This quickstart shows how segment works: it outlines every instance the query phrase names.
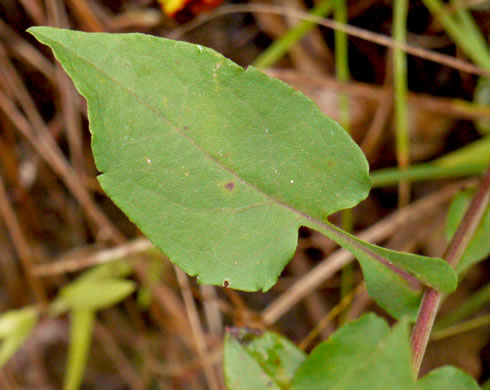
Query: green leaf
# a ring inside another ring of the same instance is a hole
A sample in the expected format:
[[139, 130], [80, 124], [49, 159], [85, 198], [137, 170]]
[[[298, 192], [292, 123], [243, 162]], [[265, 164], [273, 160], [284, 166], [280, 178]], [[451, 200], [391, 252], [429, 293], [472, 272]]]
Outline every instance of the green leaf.
[[[200, 282], [251, 291], [270, 289], [295, 251], [298, 230], [301, 225], [313, 226], [357, 254], [368, 261], [378, 261], [380, 256], [393, 254], [380, 248], [377, 256], [372, 256], [373, 247], [359, 240], [352, 245], [352, 239], [326, 224], [326, 217], [339, 210], [354, 206], [367, 196], [370, 185], [367, 161], [358, 147], [338, 124], [324, 115], [312, 101], [282, 82], [268, 77], [253, 67], [245, 70], [212, 50], [196, 45], [138, 34], [91, 34], [36, 26], [29, 30], [40, 41], [50, 46], [87, 101], [92, 135], [92, 147], [97, 166], [102, 173], [98, 180], [107, 194], [169, 258], [190, 275], [197, 275]], [[410, 257], [396, 264], [419, 274], [425, 282], [441, 290], [451, 290], [455, 277], [451, 267], [442, 265], [436, 281], [432, 279], [431, 263], [420, 257]], [[413, 267], [412, 260], [420, 262], [419, 266]]]
[[449, 366], [445, 366], [434, 370], [417, 382], [419, 390], [449, 390], [447, 389], [456, 390], [479, 390], [480, 388], [475, 380], [470, 376], [457, 368]]
[[95, 313], [93, 310], [84, 308], [80, 309], [76, 309], [72, 310], [71, 315], [70, 342], [68, 356], [67, 368], [65, 377], [64, 390], [76, 390], [80, 387], [85, 369], [90, 349], [95, 317]]
[[245, 330], [241, 330], [239, 335], [226, 334], [224, 349], [224, 371], [227, 388], [231, 390], [248, 390], [265, 389], [274, 390], [289, 389], [295, 371], [305, 359], [305, 354], [290, 342], [279, 335], [269, 332], [259, 336], [249, 333]]
[[482, 390], [490, 390], [490, 379], [487, 380], [487, 381], [483, 383], [482, 388]]
[[[488, 206], [463, 255], [457, 267], [458, 274], [462, 272], [472, 265], [477, 263], [488, 257], [490, 253], [490, 206]], [[463, 217], [475, 191], [462, 191], [454, 197], [449, 208], [446, 223], [446, 235], [449, 241], [451, 239]]]
[[407, 322], [403, 321], [396, 325], [391, 333], [388, 324], [382, 319], [372, 314], [366, 314], [358, 320], [344, 326], [334, 333], [327, 341], [322, 343], [314, 349], [296, 373], [291, 390], [331, 389], [342, 390], [396, 389], [401, 390], [415, 390], [415, 384], [411, 367], [411, 357]]
[[107, 279], [114, 278], [124, 278], [130, 275], [132, 271], [132, 269], [127, 261], [121, 260], [116, 261], [111, 261], [111, 262], [95, 266], [85, 271], [77, 278], [77, 282], [84, 281], [94, 281]]
[[9, 311], [0, 315], [0, 339], [3, 340], [0, 347], [0, 369], [11, 358], [34, 328], [38, 319], [38, 314], [34, 307], [27, 307], [22, 309]]
[[116, 279], [110, 279], [94, 280], [90, 279], [73, 282], [63, 288], [60, 293], [59, 299], [71, 309], [81, 309], [100, 310], [112, 306], [125, 298], [134, 291], [135, 285], [132, 281]]
[[479, 172], [477, 170], [474, 174], [481, 172], [484, 172], [486, 168], [490, 163], [490, 135], [488, 135], [464, 146], [456, 150], [446, 154], [434, 160], [430, 163], [436, 166], [449, 169], [467, 166], [479, 167]]
[[298, 229], [308, 214], [322, 220], [335, 211], [354, 206], [368, 194], [370, 184], [367, 161], [349, 136], [338, 124], [324, 115], [313, 102], [281, 81], [272, 79], [252, 67], [245, 70], [212, 50], [198, 46], [139, 34], [114, 35], [85, 33], [41, 27], [29, 29], [42, 42], [49, 45], [88, 102], [94, 156], [101, 175], [99, 181], [106, 192], [143, 232], [181, 268], [191, 275], [197, 275], [201, 282], [248, 290], [269, 289], [295, 251]]
[[369, 295], [382, 307], [389, 313], [396, 318], [406, 317], [411, 321], [415, 320], [420, 302], [421, 292], [415, 289], [398, 273], [386, 265], [394, 266], [409, 273], [427, 285], [447, 293], [454, 291], [457, 285], [456, 274], [446, 261], [428, 257], [398, 252], [383, 248], [364, 242], [332, 225], [328, 224], [329, 231], [325, 231], [323, 226], [311, 224], [307, 225], [323, 232], [354, 254], [360, 262], [366, 282]]
[[[485, 106], [490, 106], [490, 79], [488, 78], [480, 77], [477, 82], [477, 86], [474, 93], [474, 102], [480, 105]], [[490, 134], [490, 119], [486, 118], [483, 118], [475, 120], [475, 124], [477, 128], [481, 134], [486, 135]]]

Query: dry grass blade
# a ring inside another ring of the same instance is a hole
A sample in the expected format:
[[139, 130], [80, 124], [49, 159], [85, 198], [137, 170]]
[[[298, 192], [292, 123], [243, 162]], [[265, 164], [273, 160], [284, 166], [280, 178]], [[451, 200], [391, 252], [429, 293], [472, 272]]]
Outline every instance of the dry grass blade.
[[334, 307], [317, 323], [315, 327], [301, 342], [298, 346], [300, 349], [305, 350], [309, 346], [325, 327], [347, 307], [353, 300], [357, 296], [366, 290], [366, 286], [364, 282], [360, 284], [347, 295], [342, 298], [338, 304]]
[[[362, 98], [372, 100], [379, 102], [385, 98], [388, 93], [392, 97], [391, 87], [385, 86], [381, 87], [359, 82], [342, 83], [332, 78], [315, 76], [314, 78], [307, 75], [301, 74], [294, 70], [282, 69], [267, 69], [263, 71], [269, 75], [280, 79], [286, 82], [295, 81], [299, 83], [324, 88], [327, 90], [335, 90], [346, 94], [354, 98]], [[465, 101], [440, 97], [433, 97], [429, 95], [412, 92], [408, 94], [408, 104], [444, 116], [463, 119], [490, 118], [490, 108], [487, 106], [476, 106], [468, 107], [471, 103]]]
[[203, 363], [204, 373], [210, 389], [213, 390], [217, 390], [221, 389], [221, 385], [214, 369], [207, 350], [205, 335], [201, 325], [195, 302], [191, 292], [187, 275], [182, 271], [176, 267], [175, 268], [177, 277], [182, 293], [187, 314], [191, 327], [196, 347], [197, 352]]
[[204, 285], [199, 285], [202, 296], [204, 313], [205, 315], [208, 328], [211, 335], [217, 335], [221, 336], [224, 332], [222, 318], [216, 290], [216, 286]]
[[[33, 147], [62, 179], [70, 190], [86, 211], [88, 217], [92, 219], [99, 228], [102, 234], [118, 242], [122, 243], [125, 239], [124, 237], [94, 202], [80, 181], [78, 177], [66, 160], [41, 117], [21, 80], [8, 60], [2, 45], [0, 43], [0, 66], [1, 84], [10, 86], [15, 91], [17, 99], [26, 113], [31, 123], [26, 120], [9, 98], [0, 91], [0, 107], [11, 120], [22, 134], [26, 137]], [[33, 130], [32, 126], [36, 127], [36, 131]]]
[[55, 68], [52, 63], [47, 60], [36, 48], [20, 36], [1, 19], [0, 20], [0, 35], [5, 41], [9, 43], [8, 48], [18, 59], [23, 60], [44, 75], [49, 82], [54, 85], [56, 84], [55, 75]]
[[[73, 84], [62, 68], [60, 64], [56, 64], [56, 73], [57, 83], [59, 91], [63, 118], [69, 146], [71, 161], [77, 174], [82, 182], [85, 176], [84, 169], [83, 149], [81, 121], [80, 113], [77, 109], [76, 98], [77, 100], [77, 93], [74, 88]], [[51, 25], [62, 28], [69, 28], [69, 21], [64, 6], [57, 0], [47, 0], [48, 10], [48, 19]]]
[[100, 342], [100, 344], [110, 358], [114, 362], [117, 369], [122, 378], [127, 382], [131, 389], [138, 390], [142, 390], [146, 387], [144, 383], [141, 379], [137, 371], [133, 368], [133, 364], [127, 359], [111, 332], [103, 325], [97, 322], [94, 330], [95, 336]]
[[281, 6], [268, 5], [264, 4], [246, 4], [244, 5], [232, 5], [221, 7], [209, 13], [198, 18], [179, 29], [175, 29], [167, 37], [175, 39], [181, 38], [184, 34], [217, 17], [228, 14], [237, 13], [259, 12], [296, 17], [316, 23], [322, 26], [345, 32], [349, 35], [355, 37], [375, 43], [385, 47], [402, 49], [409, 54], [453, 68], [468, 73], [488, 77], [490, 76], [490, 72], [468, 62], [460, 60], [456, 58], [407, 44], [398, 43], [388, 36], [352, 26], [342, 24], [337, 22], [312, 15], [308, 12], [304, 12]]
[[97, 17], [94, 13], [91, 7], [91, 1], [83, 0], [68, 0], [81, 23], [86, 27], [87, 31], [98, 32], [105, 32], [106, 30], [103, 24], [99, 21]]
[[40, 279], [33, 274], [34, 257], [29, 244], [23, 233], [14, 211], [11, 206], [1, 176], [0, 177], [0, 214], [4, 220], [19, 257], [28, 281], [32, 288], [34, 295], [39, 303], [46, 303], [46, 293], [43, 285]]
[[40, 2], [33, 0], [19, 0], [19, 1], [22, 5], [26, 11], [35, 23], [39, 25], [43, 25], [46, 23], [46, 19], [42, 8], [40, 4]]
[[153, 246], [146, 238], [139, 238], [112, 248], [105, 249], [97, 251], [94, 253], [85, 253], [79, 256], [65, 256], [53, 262], [40, 265], [37, 265], [34, 269], [34, 273], [39, 276], [52, 276], [72, 272], [77, 272], [93, 266], [102, 264], [142, 253], [153, 247]]

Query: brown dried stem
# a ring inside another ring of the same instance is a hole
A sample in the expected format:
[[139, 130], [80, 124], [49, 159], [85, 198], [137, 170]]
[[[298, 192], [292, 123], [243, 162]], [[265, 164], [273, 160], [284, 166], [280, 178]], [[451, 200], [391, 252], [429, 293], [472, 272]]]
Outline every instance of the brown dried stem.
[[488, 77], [490, 75], [489, 71], [465, 61], [446, 55], [411, 45], [395, 42], [391, 37], [353, 26], [335, 22], [335, 21], [316, 16], [306, 12], [282, 6], [277, 6], [265, 4], [244, 4], [242, 5], [231, 5], [218, 8], [211, 12], [200, 17], [178, 29], [174, 29], [168, 36], [169, 38], [178, 39], [188, 32], [213, 19], [223, 15], [234, 13], [258, 12], [296, 17], [301, 19], [310, 21], [322, 26], [344, 32], [349, 35], [375, 43], [382, 46], [401, 49], [407, 53], [431, 61], [468, 73]]

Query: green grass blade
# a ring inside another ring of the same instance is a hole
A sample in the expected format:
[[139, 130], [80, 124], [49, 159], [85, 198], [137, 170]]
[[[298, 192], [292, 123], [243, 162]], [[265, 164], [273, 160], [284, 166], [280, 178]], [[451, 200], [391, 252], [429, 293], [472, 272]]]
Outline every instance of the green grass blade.
[[78, 390], [81, 385], [89, 353], [95, 318], [95, 311], [88, 309], [76, 309], [71, 312], [70, 342], [65, 380], [63, 390]]
[[[309, 21], [302, 21], [295, 27], [291, 29], [281, 37], [273, 42], [253, 63], [254, 66], [258, 68], [264, 68], [272, 66], [284, 56], [292, 46], [293, 46], [306, 34], [317, 25], [313, 22]], [[326, 16], [333, 10], [333, 0], [323, 0], [311, 10], [311, 14], [317, 16]]]

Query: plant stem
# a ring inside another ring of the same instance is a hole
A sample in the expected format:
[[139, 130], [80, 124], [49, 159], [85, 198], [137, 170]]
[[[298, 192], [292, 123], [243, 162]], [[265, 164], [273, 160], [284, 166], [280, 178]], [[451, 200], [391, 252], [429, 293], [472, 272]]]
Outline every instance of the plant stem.
[[[396, 154], [399, 167], [403, 170], [407, 169], [410, 163], [410, 142], [408, 126], [407, 84], [407, 72], [406, 55], [405, 51], [396, 47], [393, 51], [393, 67], [394, 89], [394, 106], [396, 137]], [[408, 9], [408, 0], [397, 0], [394, 2], [393, 31], [393, 36], [395, 41], [400, 44], [405, 44], [406, 40], [406, 24]], [[399, 182], [399, 206], [403, 206], [409, 203], [410, 185], [408, 180], [404, 179]]]
[[[315, 22], [305, 20], [276, 40], [253, 62], [253, 66], [260, 68], [270, 67], [283, 57], [291, 47], [295, 44], [307, 33], [316, 26]], [[325, 16], [330, 13], [333, 7], [333, 0], [323, 0], [309, 12], [315, 16]]]
[[[481, 182], [464, 216], [447, 248], [443, 257], [452, 267], [456, 267], [462, 256], [481, 219], [488, 204], [490, 183], [490, 167]], [[433, 289], [428, 289], [424, 295], [415, 326], [412, 333], [412, 345], [413, 357], [412, 364], [415, 375], [418, 375], [421, 363], [424, 355], [440, 302], [443, 294]]]
[[[341, 274], [340, 295], [341, 301], [351, 293], [353, 286], [353, 277], [354, 265], [351, 261], [342, 268]], [[341, 217], [342, 219], [342, 228], [351, 234], [353, 231], [353, 209], [347, 209], [342, 211]], [[350, 301], [345, 304], [343, 309], [339, 315], [339, 326], [343, 325], [347, 319], [347, 315], [350, 309]]]
[[[348, 45], [347, 34], [343, 31], [337, 29], [334, 31], [335, 43], [335, 50], [336, 76], [338, 80], [343, 83], [348, 81], [350, 77], [349, 75], [348, 54]], [[350, 131], [350, 125], [349, 102], [348, 95], [340, 92], [338, 98], [339, 122], [349, 133]], [[347, 12], [346, 0], [335, 0], [334, 17], [335, 21], [339, 23], [346, 24], [348, 15]]]
[[[334, 30], [335, 44], [335, 50], [336, 76], [338, 81], [342, 83], [349, 81], [348, 46], [347, 34], [344, 31]], [[346, 131], [350, 133], [350, 121], [349, 98], [347, 94], [340, 92], [338, 96], [337, 102], [339, 118], [339, 122]], [[353, 263], [349, 263], [342, 267], [340, 292], [341, 300], [350, 294], [353, 286]], [[335, 22], [346, 24], [348, 19], [346, 0], [335, 0], [334, 15]], [[353, 230], [353, 214], [352, 209], [342, 210], [341, 218], [342, 220], [342, 228], [351, 233]], [[339, 315], [339, 325], [345, 324], [346, 317], [349, 309], [349, 301]]]

